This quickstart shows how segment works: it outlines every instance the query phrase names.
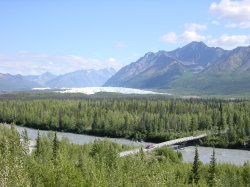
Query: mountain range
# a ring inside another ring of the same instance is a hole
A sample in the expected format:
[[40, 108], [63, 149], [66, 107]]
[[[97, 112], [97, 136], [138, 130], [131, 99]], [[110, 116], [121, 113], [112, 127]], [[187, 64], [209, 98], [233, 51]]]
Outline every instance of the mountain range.
[[238, 47], [232, 50], [227, 50], [217, 47], [210, 47], [202, 42], [192, 42], [182, 47], [171, 51], [166, 51], [162, 50], [155, 53], [151, 52], [147, 53], [136, 61], [122, 68], [117, 72], [113, 69], [87, 70], [80, 70], [58, 76], [48, 72], [40, 75], [35, 75], [24, 76], [20, 75], [0, 74], [0, 90], [25, 90], [36, 87], [67, 88], [95, 86], [122, 87], [148, 89], [158, 89], [167, 90], [173, 93], [213, 95], [250, 95], [250, 46], [246, 47]]
[[246, 94], [250, 93], [250, 46], [246, 47], [238, 47], [232, 50], [226, 50], [216, 47], [209, 47], [202, 42], [192, 42], [181, 48], [176, 49], [172, 51], [159, 51], [155, 53], [150, 52], [145, 54], [143, 57], [132, 63], [122, 68], [105, 83], [104, 86], [115, 86], [135, 88], [158, 89], [167, 89], [169, 90], [194, 94], [198, 93], [209, 94]]
[[53, 88], [60, 88], [64, 87], [71, 88], [88, 87], [93, 86], [102, 86], [116, 71], [112, 68], [108, 69], [93, 70], [80, 70], [62, 75], [56, 77], [46, 82], [46, 86]]
[[73, 72], [57, 76], [49, 72], [44, 73], [40, 75], [16, 75], [6, 74], [0, 73], [0, 91], [11, 91], [24, 90], [28, 90], [32, 88], [44, 87], [57, 88], [72, 88], [77, 87], [98, 86], [102, 86], [115, 72], [116, 71], [112, 68], [108, 68], [104, 69], [96, 70], [91, 69], [87, 70], [80, 70]]
[[31, 81], [25, 78], [24, 76], [20, 75], [16, 75], [6, 74], [0, 73], [0, 91], [20, 90], [25, 90], [40, 86], [37, 82]]
[[47, 82], [55, 78], [56, 76], [57, 78], [57, 76], [49, 72], [45, 72], [47, 73], [44, 73], [40, 75], [28, 75], [23, 77], [31, 81], [33, 81], [43, 86], [45, 86]]

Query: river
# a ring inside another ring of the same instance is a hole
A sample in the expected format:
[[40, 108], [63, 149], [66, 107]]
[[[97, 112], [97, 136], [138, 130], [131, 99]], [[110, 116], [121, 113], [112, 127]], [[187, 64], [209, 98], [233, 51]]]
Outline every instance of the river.
[[[63, 136], [69, 139], [71, 143], [78, 144], [84, 144], [92, 142], [95, 140], [101, 140], [106, 139], [111, 141], [114, 142], [122, 144], [138, 146], [145, 146], [153, 143], [145, 142], [135, 142], [127, 139], [121, 138], [106, 138], [95, 136], [90, 135], [78, 134], [63, 132], [57, 132], [57, 135], [60, 140]], [[219, 163], [226, 163], [238, 165], [243, 165], [246, 161], [250, 162], [250, 151], [246, 150], [229, 149], [215, 148], [215, 156], [218, 164]], [[202, 146], [198, 147], [199, 155], [199, 159], [204, 163], [209, 163], [213, 149], [214, 148], [208, 147], [200, 147]], [[183, 149], [176, 151], [180, 151], [182, 153], [184, 162], [193, 162], [195, 147], [193, 146], [188, 146]], [[30, 128], [18, 126], [16, 126], [17, 132], [22, 133], [24, 129], [26, 129], [28, 133], [29, 138], [33, 140], [35, 140], [37, 136], [37, 132], [38, 130]], [[40, 135], [46, 135], [50, 132], [45, 130], [40, 130]], [[10, 125], [3, 125], [6, 126], [10, 127]]]
[[[78, 144], [84, 144], [92, 142], [95, 140], [102, 140], [106, 139], [116, 143], [124, 144], [128, 145], [141, 146], [146, 146], [153, 143], [145, 142], [136, 142], [128, 139], [120, 138], [107, 138], [90, 135], [80, 134], [71, 133], [67, 132], [57, 132], [57, 136], [59, 140], [63, 138], [62, 137], [68, 138], [69, 139], [71, 143]], [[26, 129], [28, 133], [28, 135], [31, 140], [35, 140], [37, 137], [37, 129], [30, 128], [19, 126], [14, 126], [21, 135], [25, 128]], [[52, 131], [43, 130], [39, 130], [40, 135], [47, 135], [47, 134]], [[1, 124], [8, 127], [10, 127], [10, 125], [6, 124]]]
[[[215, 155], [217, 163], [226, 163], [238, 165], [242, 165], [246, 162], [250, 162], [250, 151], [246, 150], [231, 149], [215, 148]], [[199, 159], [204, 163], [209, 163], [211, 159], [212, 151], [213, 153], [213, 148], [209, 147], [200, 147], [202, 146], [198, 147]], [[183, 149], [184, 150], [179, 150], [182, 154], [184, 162], [193, 162], [194, 158], [195, 150], [195, 146], [188, 146]]]

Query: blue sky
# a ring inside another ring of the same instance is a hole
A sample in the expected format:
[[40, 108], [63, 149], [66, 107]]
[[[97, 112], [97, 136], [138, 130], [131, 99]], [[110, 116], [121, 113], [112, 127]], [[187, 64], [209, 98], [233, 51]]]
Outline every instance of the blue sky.
[[231, 49], [237, 46], [247, 46], [250, 42], [250, 0], [201, 0], [203, 1], [191, 0], [187, 1], [181, 0], [169, 1], [171, 0], [129, 0], [123, 1], [107, 0], [103, 1], [99, 0], [88, 0], [84, 1], [80, 0], [35, 0], [0, 0], [0, 22], [1, 26], [0, 33], [0, 72], [16, 74], [39, 74], [48, 71], [56, 74], [60, 74], [81, 69], [97, 69], [111, 67], [118, 69], [126, 64], [135, 61], [149, 51], [167, 50], [168, 51], [184, 45], [192, 41], [203, 41], [210, 46], [218, 46], [227, 49]]

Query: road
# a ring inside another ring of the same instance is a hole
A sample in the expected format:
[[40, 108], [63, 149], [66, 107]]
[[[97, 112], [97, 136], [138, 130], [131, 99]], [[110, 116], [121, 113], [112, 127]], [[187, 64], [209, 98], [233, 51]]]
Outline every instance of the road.
[[[148, 152], [153, 150], [157, 148], [159, 148], [165, 146], [169, 146], [181, 143], [195, 140], [203, 138], [207, 136], [207, 134], [205, 133], [203, 134], [202, 134], [198, 136], [193, 136], [185, 137], [177, 139], [164, 142], [157, 144], [153, 144], [154, 148], [147, 149], [143, 149], [142, 148], [143, 152]], [[136, 154], [140, 152], [140, 148], [138, 149], [136, 149], [128, 151], [120, 152], [119, 155], [121, 157], [125, 156], [130, 155]]]

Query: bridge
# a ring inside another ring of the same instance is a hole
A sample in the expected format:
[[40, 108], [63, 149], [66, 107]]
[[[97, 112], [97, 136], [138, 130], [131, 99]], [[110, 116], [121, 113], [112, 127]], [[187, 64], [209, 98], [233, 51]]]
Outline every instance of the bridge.
[[[187, 142], [197, 140], [205, 137], [208, 135], [206, 133], [196, 136], [192, 136], [180, 138], [164, 142], [157, 144], [152, 145], [155, 147], [148, 149], [142, 149], [143, 152], [148, 152], [153, 150], [157, 148], [159, 148], [165, 146], [169, 146], [182, 143], [185, 142]], [[139, 153], [141, 149], [139, 148], [140, 149], [136, 149], [128, 151], [120, 152], [119, 155], [121, 157], [129, 155], [131, 155]]]

